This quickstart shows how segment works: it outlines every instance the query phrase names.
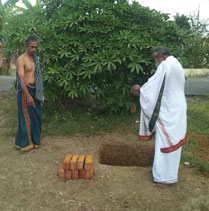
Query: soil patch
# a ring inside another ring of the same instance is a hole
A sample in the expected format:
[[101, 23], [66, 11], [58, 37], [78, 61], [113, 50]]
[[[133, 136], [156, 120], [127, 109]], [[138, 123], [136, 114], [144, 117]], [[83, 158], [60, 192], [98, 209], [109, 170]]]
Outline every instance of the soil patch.
[[[59, 210], [68, 211], [142, 211], [146, 210], [151, 211], [163, 211], [168, 209], [172, 211], [203, 210], [198, 207], [208, 208], [208, 199], [204, 197], [209, 195], [209, 181], [208, 177], [202, 174], [195, 169], [182, 165], [180, 166], [179, 177], [179, 182], [168, 189], [161, 190], [153, 186], [153, 179], [151, 173], [151, 166], [146, 167], [134, 166], [127, 166], [111, 165], [101, 164], [101, 149], [103, 148], [103, 153], [109, 151], [111, 146], [115, 146], [115, 151], [121, 150], [123, 156], [127, 159], [125, 148], [127, 146], [131, 146], [127, 151], [133, 152], [132, 146], [137, 146], [136, 152], [140, 152], [144, 150], [151, 150], [154, 144], [153, 140], [149, 142], [139, 142], [135, 134], [129, 134], [123, 135], [115, 133], [102, 133], [94, 135], [77, 134], [72, 136], [52, 137], [44, 137], [41, 142], [42, 144], [40, 148], [33, 151], [22, 153], [13, 146], [13, 137], [8, 137], [8, 142], [0, 136], [0, 156], [1, 154], [0, 165], [3, 170], [0, 176], [1, 181], [0, 188], [0, 210], [13, 211], [44, 210], [55, 211]], [[59, 165], [68, 153], [71, 154], [92, 154], [95, 168], [92, 180], [60, 180], [57, 173]], [[195, 199], [197, 203], [190, 203]], [[145, 159], [145, 153], [141, 158]], [[120, 161], [124, 159], [118, 158]], [[135, 159], [138, 159], [137, 154]], [[197, 198], [201, 199], [198, 202]], [[132, 164], [133, 162], [125, 164]]]
[[[167, 189], [159, 189], [153, 186], [153, 180], [151, 172], [150, 174], [153, 155], [154, 140], [143, 142], [138, 141], [137, 133], [131, 132], [98, 133], [94, 135], [84, 134], [85, 133], [66, 136], [42, 137], [41, 143], [41, 147], [32, 151], [22, 153], [14, 147], [15, 132], [11, 130], [10, 125], [17, 121], [17, 117], [14, 111], [9, 117], [4, 109], [9, 105], [7, 100], [12, 100], [3, 93], [0, 97], [1, 102], [0, 117], [0, 164], [1, 168], [0, 181], [0, 210], [7, 211], [97, 211], [166, 211], [168, 210], [173, 211], [208, 210], [209, 204], [209, 180], [208, 176], [203, 174], [196, 169], [181, 164], [179, 171], [179, 179], [178, 183]], [[67, 154], [86, 154], [93, 155], [93, 160], [95, 168], [92, 180], [60, 180], [58, 176], [58, 169], [59, 165], [64, 159]], [[203, 151], [195, 153], [200, 156], [204, 154], [204, 160], [208, 154], [208, 146], [203, 143], [209, 137], [201, 137], [199, 143]]]
[[153, 160], [154, 149], [154, 145], [149, 145], [147, 146], [138, 144], [132, 145], [120, 145], [106, 144], [108, 145], [103, 145], [100, 150], [100, 163], [103, 164], [117, 166], [136, 166], [145, 167], [152, 166]]

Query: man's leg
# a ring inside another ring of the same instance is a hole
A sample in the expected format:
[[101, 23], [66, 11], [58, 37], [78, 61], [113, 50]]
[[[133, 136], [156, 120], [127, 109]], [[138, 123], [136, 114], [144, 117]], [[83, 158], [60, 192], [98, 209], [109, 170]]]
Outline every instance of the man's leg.
[[31, 122], [31, 133], [34, 146], [36, 148], [40, 146], [41, 133], [42, 119], [42, 110], [41, 103], [39, 101], [35, 100], [34, 99], [35, 104], [35, 108], [31, 107], [30, 107], [29, 111]]
[[31, 137], [31, 127], [30, 118], [28, 112], [28, 108], [25, 95], [23, 94], [21, 90], [19, 90], [17, 94], [18, 112], [18, 129], [15, 141], [15, 146], [23, 151], [26, 151], [32, 148], [33, 148], [33, 143]]
[[154, 181], [155, 182], [157, 183], [170, 184], [174, 183], [178, 181], [178, 171], [180, 162], [181, 154], [182, 147], [173, 152], [167, 153], [163, 153], [160, 151], [161, 147], [161, 144], [163, 140], [162, 135], [161, 137], [160, 133], [156, 127], [156, 129], [155, 152], [153, 165], [153, 169], [152, 169]]

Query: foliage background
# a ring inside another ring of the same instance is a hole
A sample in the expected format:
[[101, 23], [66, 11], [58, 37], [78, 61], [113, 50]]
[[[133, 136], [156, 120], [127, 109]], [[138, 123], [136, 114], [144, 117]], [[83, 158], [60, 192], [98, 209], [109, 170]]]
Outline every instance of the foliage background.
[[[67, 106], [73, 99], [79, 100], [86, 99], [97, 102], [109, 111], [117, 112], [130, 109], [134, 105], [134, 101], [129, 92], [131, 85], [137, 83], [142, 85], [154, 71], [154, 67], [151, 55], [151, 51], [154, 46], [161, 45], [169, 47], [173, 53], [185, 67], [198, 67], [198, 65], [206, 67], [208, 63], [207, 53], [209, 48], [207, 35], [202, 39], [201, 24], [197, 28], [198, 18], [189, 29], [181, 26], [182, 19], [175, 21], [170, 21], [169, 16], [142, 6], [138, 3], [128, 4], [127, 0], [82, 0], [78, 1], [74, 0], [44, 0], [36, 2], [38, 3], [33, 7], [25, 1], [27, 9], [17, 8], [4, 22], [2, 33], [4, 40], [6, 56], [18, 55], [24, 52], [24, 41], [30, 35], [37, 35], [40, 40], [39, 54], [41, 57], [46, 91], [52, 100], [58, 101], [60, 105]], [[197, 52], [198, 46], [203, 47]]]

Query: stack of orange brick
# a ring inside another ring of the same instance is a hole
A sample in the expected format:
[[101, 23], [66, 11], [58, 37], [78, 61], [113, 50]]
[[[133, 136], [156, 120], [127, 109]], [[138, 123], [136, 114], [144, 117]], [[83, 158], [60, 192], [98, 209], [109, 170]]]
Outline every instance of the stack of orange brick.
[[91, 179], [93, 175], [93, 171], [94, 169], [92, 157], [91, 155], [77, 155], [67, 154], [65, 158], [63, 163], [60, 164], [58, 172], [60, 179]]

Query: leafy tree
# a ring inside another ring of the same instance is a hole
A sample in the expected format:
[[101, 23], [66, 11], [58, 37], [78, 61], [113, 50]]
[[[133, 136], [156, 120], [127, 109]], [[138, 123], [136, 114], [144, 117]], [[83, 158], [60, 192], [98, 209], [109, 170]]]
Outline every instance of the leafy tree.
[[[15, 7], [15, 5], [18, 0], [8, 0], [3, 4], [1, 0], [0, 1], [0, 42], [4, 43], [3, 37], [2, 34], [3, 28], [8, 17], [12, 16], [12, 12]], [[7, 74], [9, 68], [10, 62], [10, 58], [7, 58], [5, 59], [4, 55], [1, 51], [0, 55], [1, 59], [0, 57], [1, 62], [2, 60], [1, 65], [1, 71], [5, 74]]]
[[[201, 21], [199, 17], [200, 11], [196, 12], [198, 13], [195, 13], [189, 17], [187, 17], [179, 18], [182, 20], [188, 21], [190, 28], [184, 27], [182, 27], [187, 33], [189, 35], [183, 49], [185, 53], [187, 58], [187, 62], [186, 67], [201, 68], [208, 68], [209, 66], [209, 60], [208, 56], [209, 48], [209, 34], [208, 29], [209, 25], [208, 21], [202, 20]], [[181, 27], [183, 23], [185, 27], [188, 24], [184, 24], [187, 22], [178, 22], [179, 19], [178, 14], [175, 19], [176, 24]]]
[[[129, 94], [130, 86], [135, 83], [144, 83], [150, 75], [153, 69], [153, 62], [151, 56], [151, 49], [156, 45], [165, 45], [173, 49], [182, 44], [184, 36], [172, 21], [170, 21], [168, 16], [148, 9], [143, 7], [137, 3], [130, 5], [125, 1], [118, 1], [114, 3], [100, 0], [88, 1], [80, 1], [65, 1], [62, 7], [51, 17], [50, 32], [42, 39], [47, 41], [45, 47], [48, 53], [42, 56], [45, 67], [49, 69], [44, 76], [52, 96], [56, 98], [59, 96], [74, 98], [81, 97], [85, 97], [93, 94], [96, 98], [104, 103], [108, 104], [113, 111], [131, 107], [131, 98]], [[60, 93], [56, 95], [52, 93]]]
[[[36, 4], [33, 6], [29, 0], [22, 0], [23, 5], [27, 8], [25, 9], [29, 9], [38, 8], [41, 10], [42, 10], [41, 0], [36, 0]], [[24, 8], [22, 7], [18, 7], [21, 9], [19, 10], [24, 10]]]
[[58, 11], [58, 10], [62, 8], [63, 4], [64, 6], [63, 0], [55, 0], [57, 1], [51, 0], [42, 0], [42, 4], [44, 8], [45, 6], [45, 12], [46, 16], [48, 19], [52, 17], [54, 13]]
[[16, 6], [16, 10], [13, 11], [13, 15], [7, 18], [5, 28], [3, 31], [3, 35], [5, 42], [5, 47], [4, 51], [6, 56], [9, 57], [14, 55], [18, 55], [24, 52], [25, 48], [24, 44], [26, 39], [29, 35], [35, 35], [39, 36], [40, 34], [40, 25], [45, 23], [44, 11], [41, 5], [39, 0], [36, 1], [36, 5], [32, 6], [30, 2], [28, 0], [24, 0], [23, 2], [26, 8], [26, 9], [19, 7]]
[[1, 34], [3, 29], [3, 25], [5, 17], [6, 16], [11, 12], [15, 5], [18, 0], [8, 0], [3, 4], [1, 0], [0, 1], [0, 37], [2, 37]]
[[197, 13], [193, 13], [193, 15], [190, 15], [189, 20], [192, 31], [194, 35], [201, 37], [208, 37], [209, 35], [209, 22], [208, 22], [209, 20], [200, 20], [200, 12], [199, 9]]
[[181, 16], [177, 13], [174, 17], [175, 23], [181, 28], [186, 29], [190, 29], [191, 27], [189, 21], [190, 20], [189, 17], [185, 16], [186, 15], [181, 15]]
[[[37, 34], [40, 38], [40, 48], [39, 53], [42, 59], [44, 79], [47, 90], [52, 99], [65, 103], [66, 99], [83, 98], [87, 98], [92, 97], [99, 102], [108, 106], [110, 111], [117, 111], [130, 108], [133, 104], [133, 100], [129, 93], [130, 86], [135, 83], [143, 84], [153, 72], [154, 68], [151, 53], [152, 48], [157, 45], [164, 45], [170, 48], [174, 54], [180, 56], [183, 62], [186, 58], [181, 49], [185, 42], [186, 32], [180, 29], [174, 22], [169, 20], [169, 16], [142, 6], [136, 2], [130, 5], [126, 0], [65, 0], [59, 1], [43, 0], [44, 8], [31, 8], [13, 17], [4, 32], [7, 45], [7, 55], [12, 54], [18, 50], [19, 54], [23, 49], [25, 38], [30, 34]], [[53, 11], [50, 15], [49, 11]]]

